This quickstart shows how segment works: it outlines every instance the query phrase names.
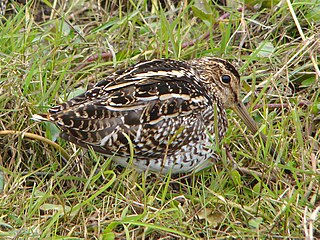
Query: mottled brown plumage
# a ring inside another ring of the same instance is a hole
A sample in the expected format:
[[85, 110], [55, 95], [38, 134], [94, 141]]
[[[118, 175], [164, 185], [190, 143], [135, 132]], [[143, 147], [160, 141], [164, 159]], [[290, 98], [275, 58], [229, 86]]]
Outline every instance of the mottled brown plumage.
[[[187, 61], [178, 61], [166, 59], [160, 59], [141, 62], [127, 69], [116, 72], [97, 84], [93, 88], [61, 105], [51, 108], [47, 115], [35, 115], [34, 119], [50, 121], [58, 125], [62, 131], [61, 137], [83, 147], [91, 146], [95, 151], [108, 155], [115, 155], [114, 161], [123, 166], [127, 166], [130, 155], [130, 150], [127, 137], [132, 141], [134, 148], [134, 158], [133, 165], [142, 170], [149, 170], [164, 173], [172, 171], [172, 173], [187, 172], [201, 169], [219, 158], [214, 152], [213, 144], [218, 144], [225, 134], [227, 126], [226, 108], [233, 108], [253, 132], [257, 132], [257, 126], [247, 112], [239, 97], [240, 91], [240, 76], [234, 67], [226, 61], [218, 58], [208, 57], [203, 58]], [[215, 142], [210, 141], [210, 133], [214, 136]]]

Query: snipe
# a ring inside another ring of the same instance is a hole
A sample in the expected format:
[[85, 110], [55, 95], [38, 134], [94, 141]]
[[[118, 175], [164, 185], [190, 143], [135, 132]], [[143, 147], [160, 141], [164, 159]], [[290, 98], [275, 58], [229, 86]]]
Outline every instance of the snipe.
[[[37, 114], [32, 117], [37, 120], [54, 122], [62, 129], [61, 137], [83, 147], [91, 146], [95, 151], [108, 155], [115, 155], [112, 159], [122, 166], [127, 166], [130, 157], [129, 136], [134, 148], [134, 156], [133, 165], [140, 170], [148, 170], [164, 173], [172, 171], [172, 173], [187, 172], [204, 168], [209, 163], [220, 158], [215, 153], [208, 132], [214, 135], [216, 139], [216, 145], [224, 136], [228, 125], [225, 109], [232, 108], [240, 117], [252, 132], [256, 133], [258, 129], [256, 124], [250, 116], [239, 98], [240, 92], [240, 76], [234, 66], [222, 59], [210, 57], [203, 58], [187, 61], [180, 61], [165, 59], [158, 59], [139, 63], [127, 69], [118, 71], [96, 84], [93, 88], [61, 105], [51, 108], [48, 114]], [[262, 139], [266, 142], [266, 137], [261, 134]]]

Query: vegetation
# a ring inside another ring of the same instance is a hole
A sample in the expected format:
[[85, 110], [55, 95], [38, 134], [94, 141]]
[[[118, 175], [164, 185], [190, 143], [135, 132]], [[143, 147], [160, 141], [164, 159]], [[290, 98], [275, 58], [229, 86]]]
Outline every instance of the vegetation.
[[[225, 6], [209, 1], [168, 1], [164, 4], [157, 1], [90, 1], [47, 1], [29, 1], [25, 4], [14, 1], [8, 2], [5, 14], [0, 17], [0, 158], [1, 165], [0, 186], [0, 234], [2, 238], [42, 239], [46, 238], [63, 239], [162, 239], [263, 238], [305, 238], [320, 237], [320, 221], [317, 215], [320, 207], [319, 184], [320, 132], [319, 127], [320, 93], [319, 89], [320, 37], [320, 1], [246, 1], [245, 5], [231, 1]], [[235, 63], [242, 77], [243, 101], [270, 141], [276, 143], [278, 154], [287, 162], [286, 166], [281, 165], [279, 159], [274, 161], [258, 137], [251, 134], [233, 112], [229, 112], [229, 129], [220, 150], [222, 161], [199, 173], [177, 176], [159, 176], [117, 167], [108, 159], [90, 150], [85, 150], [58, 138], [58, 129], [51, 124], [34, 122], [31, 118], [32, 114], [46, 112], [48, 108], [79, 94], [115, 69], [121, 69], [141, 60], [159, 58], [190, 59], [209, 55], [221, 57]], [[284, 173], [284, 168], [291, 169], [292, 175]]]

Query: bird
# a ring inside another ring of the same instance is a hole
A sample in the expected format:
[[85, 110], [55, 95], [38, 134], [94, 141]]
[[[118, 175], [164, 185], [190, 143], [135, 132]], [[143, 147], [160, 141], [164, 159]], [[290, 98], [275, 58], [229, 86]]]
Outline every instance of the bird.
[[[256, 122], [252, 119], [240, 98], [240, 74], [231, 63], [221, 58], [206, 56], [200, 58], [188, 60], [159, 59], [147, 60], [138, 63], [127, 68], [116, 71], [106, 77], [82, 94], [49, 109], [48, 113], [32, 115], [34, 120], [41, 121], [48, 121], [57, 125], [61, 130], [61, 138], [85, 148], [91, 147], [94, 151], [110, 157], [111, 155], [113, 161], [124, 167], [132, 166], [140, 171], [149, 171], [164, 174], [172, 173], [173, 174], [195, 172], [199, 171], [220, 160], [216, 148], [224, 137], [228, 127], [228, 121], [226, 109], [233, 109], [253, 133], [257, 133], [259, 128]], [[261, 139], [266, 143], [267, 137], [260, 132]], [[271, 153], [275, 154], [274, 146], [271, 146]]]

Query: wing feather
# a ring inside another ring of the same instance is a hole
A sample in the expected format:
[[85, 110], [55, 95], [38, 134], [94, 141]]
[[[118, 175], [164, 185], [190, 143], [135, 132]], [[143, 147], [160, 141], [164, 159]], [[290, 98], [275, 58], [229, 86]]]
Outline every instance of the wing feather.
[[[124, 71], [117, 72], [106, 79], [96, 84], [93, 88], [69, 101], [51, 109], [49, 118], [60, 126], [63, 131], [62, 137], [81, 146], [92, 145], [96, 151], [109, 154], [117, 150], [120, 155], [127, 155], [129, 151], [126, 146], [126, 140], [122, 133], [126, 133], [137, 142], [145, 142], [145, 146], [137, 146], [145, 156], [155, 155], [157, 149], [164, 149], [160, 145], [151, 151], [146, 151], [151, 141], [156, 141], [154, 136], [150, 140], [144, 139], [144, 130], [156, 135], [161, 127], [174, 123], [184, 125], [189, 117], [190, 124], [201, 119], [201, 110], [206, 107], [211, 100], [204, 92], [198, 82], [199, 76], [184, 62], [163, 59], [139, 63]], [[180, 144], [176, 143], [176, 147], [186, 144], [183, 140]], [[180, 126], [171, 126], [176, 129]], [[188, 135], [183, 138], [188, 140]]]

